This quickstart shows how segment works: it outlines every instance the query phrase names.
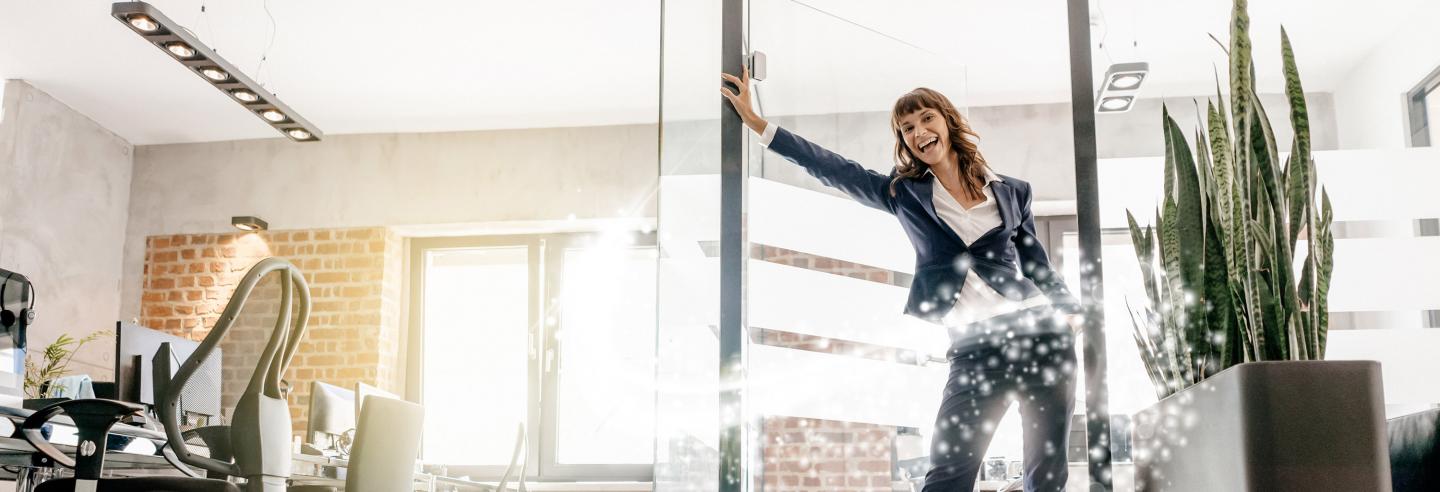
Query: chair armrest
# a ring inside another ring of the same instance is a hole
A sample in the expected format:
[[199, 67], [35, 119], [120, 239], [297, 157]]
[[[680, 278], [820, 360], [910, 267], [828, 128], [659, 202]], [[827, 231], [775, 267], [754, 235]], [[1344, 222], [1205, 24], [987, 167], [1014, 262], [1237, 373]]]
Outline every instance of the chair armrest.
[[[98, 479], [103, 465], [106, 439], [112, 426], [129, 416], [144, 416], [144, 406], [131, 403], [102, 399], [82, 399], [60, 402], [43, 408], [26, 418], [20, 427], [22, 437], [40, 453], [62, 465], [76, 470], [76, 477], [82, 479]], [[62, 412], [69, 416], [77, 427], [79, 439], [75, 458], [69, 457], [44, 438], [40, 430], [47, 422]]]

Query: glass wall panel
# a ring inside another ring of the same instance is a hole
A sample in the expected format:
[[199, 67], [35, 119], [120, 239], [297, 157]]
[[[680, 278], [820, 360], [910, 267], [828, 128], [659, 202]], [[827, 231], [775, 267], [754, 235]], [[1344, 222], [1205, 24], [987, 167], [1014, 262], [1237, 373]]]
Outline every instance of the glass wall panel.
[[[753, 446], [750, 467], [756, 490], [876, 490], [919, 485], [930, 468], [932, 439], [950, 365], [945, 357], [951, 341], [945, 327], [902, 314], [916, 269], [914, 248], [895, 215], [861, 204], [765, 146], [751, 133], [746, 228], [751, 249], [746, 286], [747, 323], [749, 327], [747, 405]], [[978, 148], [994, 172], [1033, 185], [1037, 235], [1042, 243], [1074, 226], [1074, 186], [1065, 11], [1060, 4], [1040, 8], [996, 2], [867, 2], [750, 0], [748, 48], [767, 55], [765, 79], [754, 84], [758, 106], [769, 123], [853, 161], [885, 178], [895, 164], [895, 141], [890, 112], [898, 97], [917, 87], [931, 87], [948, 97], [978, 135]], [[942, 446], [973, 453], [997, 465], [979, 475], [983, 486], [998, 487], [1017, 480], [1024, 460], [1019, 405], [974, 425], [974, 435]], [[1062, 445], [1051, 449], [1072, 459], [1071, 483], [1085, 484], [1083, 433], [1076, 436], [1082, 451], [1073, 455]], [[1073, 362], [1063, 369], [1066, 375], [1084, 380]], [[977, 390], [984, 384], [974, 381], [959, 390]], [[995, 434], [987, 447], [980, 435]]]
[[[1440, 371], [1440, 361], [1429, 355], [1440, 342], [1431, 314], [1440, 308], [1440, 243], [1429, 226], [1440, 213], [1431, 188], [1440, 176], [1440, 154], [1433, 148], [1409, 148], [1414, 107], [1406, 98], [1436, 70], [1440, 51], [1433, 29], [1440, 5], [1422, 0], [1400, 0], [1358, 7], [1342, 2], [1249, 2], [1256, 96], [1269, 116], [1277, 147], [1287, 156], [1296, 137], [1282, 71], [1281, 26], [1292, 43], [1308, 113], [1309, 141], [1318, 175], [1316, 187], [1325, 191], [1333, 206], [1333, 268], [1327, 305], [1329, 331], [1325, 359], [1380, 360], [1387, 414], [1393, 417], [1440, 404], [1440, 387], [1425, 379]], [[1148, 303], [1125, 215], [1130, 210], [1142, 227], [1154, 224], [1165, 178], [1162, 107], [1167, 108], [1193, 152], [1199, 130], [1207, 131], [1205, 108], [1221, 97], [1228, 108], [1234, 97], [1229, 79], [1230, 2], [1147, 2], [1136, 0], [1092, 1], [1092, 60], [1097, 90], [1103, 88], [1107, 69], [1135, 63], [1149, 64], [1137, 91], [1102, 92], [1099, 99], [1114, 95], [1136, 97], [1128, 112], [1097, 112], [1098, 147], [1111, 413], [1121, 421], [1158, 400], [1133, 336], [1132, 313]], [[1121, 476], [1130, 472], [1125, 425], [1117, 425], [1113, 447], [1117, 490], [1127, 490]], [[1297, 275], [1309, 249], [1310, 232], [1301, 230], [1295, 252]], [[1074, 237], [1065, 237], [1067, 255], [1075, 249]]]
[[721, 2], [665, 1], [662, 8], [660, 163], [657, 294], [655, 457], [655, 491], [718, 490], [719, 469], [719, 264], [716, 245], [720, 234], [720, 98], [718, 93], [721, 31]]

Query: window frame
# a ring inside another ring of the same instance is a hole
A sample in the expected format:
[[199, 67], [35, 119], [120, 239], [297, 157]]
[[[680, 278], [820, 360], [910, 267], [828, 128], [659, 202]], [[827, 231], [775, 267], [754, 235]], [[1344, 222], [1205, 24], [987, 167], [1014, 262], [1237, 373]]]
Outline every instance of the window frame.
[[1431, 127], [1440, 124], [1440, 115], [1429, 115], [1427, 101], [1432, 94], [1440, 98], [1440, 67], [1437, 67], [1413, 88], [1407, 92], [1406, 100], [1408, 131], [1408, 142], [1410, 147], [1426, 147], [1440, 145], [1440, 142], [1434, 142], [1430, 141]]
[[[558, 316], [554, 329], [546, 329], [544, 321], [551, 304], [548, 300], [559, 300], [563, 288], [564, 256], [566, 250], [602, 236], [603, 232], [566, 232], [554, 233], [467, 236], [461, 237], [417, 237], [408, 239], [409, 286], [407, 295], [408, 327], [406, 393], [408, 399], [423, 403], [424, 359], [424, 279], [426, 254], [433, 251], [493, 247], [526, 247], [529, 260], [529, 318], [527, 330], [528, 352], [526, 373], [528, 390], [525, 458], [531, 465], [526, 467], [526, 479], [541, 481], [653, 481], [654, 464], [609, 464], [563, 464], [558, 462], [559, 369], [562, 342], [555, 335], [564, 325], [563, 316]], [[426, 463], [428, 465], [444, 465], [449, 473], [470, 475], [475, 478], [498, 480], [505, 471], [506, 466]], [[632, 246], [643, 248], [658, 248], [657, 235], [653, 232], [629, 232]], [[514, 443], [505, 441], [507, 450]]]

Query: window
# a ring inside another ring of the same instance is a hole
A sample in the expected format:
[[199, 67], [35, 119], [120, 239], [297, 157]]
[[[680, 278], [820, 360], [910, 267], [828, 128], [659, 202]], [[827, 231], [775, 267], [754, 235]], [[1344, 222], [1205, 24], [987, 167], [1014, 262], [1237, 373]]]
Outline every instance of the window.
[[478, 477], [498, 477], [509, 462], [519, 426], [526, 428], [531, 477], [562, 480], [650, 480], [653, 470], [656, 247], [654, 234], [578, 234], [418, 239], [412, 241], [410, 392], [425, 405], [427, 422], [422, 455], [425, 462], [446, 465], [449, 470]]
[[1440, 68], [1439, 67], [1408, 93], [1408, 115], [1410, 122], [1410, 145], [1416, 147], [1440, 145]]

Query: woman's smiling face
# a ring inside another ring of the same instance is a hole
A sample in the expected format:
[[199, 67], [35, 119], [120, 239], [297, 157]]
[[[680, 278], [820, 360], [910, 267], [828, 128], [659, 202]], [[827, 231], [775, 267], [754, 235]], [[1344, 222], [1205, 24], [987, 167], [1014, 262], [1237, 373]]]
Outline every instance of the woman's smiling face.
[[941, 162], [950, 150], [949, 131], [944, 118], [937, 109], [923, 107], [918, 110], [903, 116], [898, 121], [898, 127], [905, 144], [913, 155], [926, 164], [933, 166]]

